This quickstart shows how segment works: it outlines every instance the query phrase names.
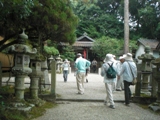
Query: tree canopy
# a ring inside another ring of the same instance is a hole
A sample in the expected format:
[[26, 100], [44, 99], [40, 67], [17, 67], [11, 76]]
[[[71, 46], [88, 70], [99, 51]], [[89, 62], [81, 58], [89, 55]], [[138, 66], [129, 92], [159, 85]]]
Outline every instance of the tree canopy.
[[[7, 1], [5, 0], [1, 0], [0, 3], [0, 15], [1, 13], [0, 22], [0, 35], [4, 37], [4, 40], [0, 41], [0, 52], [8, 46], [17, 42], [15, 38], [16, 38], [18, 34], [22, 31], [23, 28], [25, 28], [25, 32], [30, 36], [38, 36], [38, 42], [36, 41], [41, 47], [43, 42], [44, 41], [48, 39], [58, 43], [63, 41], [68, 42], [71, 44], [74, 43], [74, 42], [76, 38], [76, 34], [75, 33], [78, 21], [78, 19], [72, 11], [71, 5], [69, 0], [11, 0]], [[12, 39], [12, 41], [7, 43], [5, 42], [11, 39]]]
[[[72, 0], [73, 4], [74, 11], [77, 16], [79, 16], [80, 22], [77, 29], [77, 35], [80, 36], [85, 32], [87, 32], [89, 36], [95, 39], [95, 38], [99, 38], [102, 36], [107, 36], [113, 38], [123, 39], [124, 37], [124, 0], [76, 0]], [[160, 25], [159, 27], [160, 21], [160, 4], [159, 0], [148, 0], [150, 1], [142, 0], [129, 0], [129, 9], [130, 17], [129, 15], [130, 23], [130, 39], [137, 39], [140, 37], [152, 39], [160, 39]]]

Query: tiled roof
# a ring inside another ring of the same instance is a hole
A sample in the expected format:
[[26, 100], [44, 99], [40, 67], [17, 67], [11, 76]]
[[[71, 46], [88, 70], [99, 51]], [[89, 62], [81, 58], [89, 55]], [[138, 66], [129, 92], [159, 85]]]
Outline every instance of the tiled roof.
[[146, 46], [150, 46], [152, 50], [153, 49], [157, 49], [156, 48], [159, 43], [159, 41], [154, 39], [147, 39], [141, 38], [137, 41], [140, 42], [142, 45]]
[[[86, 35], [85, 33], [84, 35], [76, 39], [75, 43], [71, 46], [75, 47], [92, 47], [93, 45], [94, 40]], [[63, 46], [70, 45], [68, 43], [60, 42], [60, 45]]]
[[85, 35], [82, 36], [76, 39], [78, 40], [75, 41], [89, 41], [93, 42], [95, 41], [91, 38]]
[[87, 42], [83, 41], [85, 42], [76, 42], [71, 46], [78, 47], [89, 47], [93, 46], [93, 42]]

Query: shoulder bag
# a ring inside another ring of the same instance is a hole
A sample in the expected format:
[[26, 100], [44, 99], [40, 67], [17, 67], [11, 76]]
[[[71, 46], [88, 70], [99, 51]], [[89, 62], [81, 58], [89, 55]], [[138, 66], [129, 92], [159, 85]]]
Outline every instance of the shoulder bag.
[[133, 77], [132, 84], [133, 85], [135, 85], [137, 83], [137, 79], [135, 78], [134, 77], [133, 72], [129, 63], [127, 62], [128, 63]]

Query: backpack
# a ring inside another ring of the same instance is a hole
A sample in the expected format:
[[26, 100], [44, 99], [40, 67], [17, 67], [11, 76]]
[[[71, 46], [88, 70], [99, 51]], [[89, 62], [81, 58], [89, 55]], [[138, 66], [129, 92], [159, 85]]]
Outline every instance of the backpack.
[[113, 67], [112, 68], [113, 63], [110, 65], [108, 62], [109, 67], [107, 71], [106, 70], [106, 74], [107, 78], [116, 78], [116, 74], [117, 74]]

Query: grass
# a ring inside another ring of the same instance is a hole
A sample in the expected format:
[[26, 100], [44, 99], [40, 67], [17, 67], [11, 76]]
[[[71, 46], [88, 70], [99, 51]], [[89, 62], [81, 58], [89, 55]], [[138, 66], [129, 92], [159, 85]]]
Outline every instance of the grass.
[[160, 115], [160, 111], [157, 111], [155, 112], [149, 108], [149, 105], [151, 104], [138, 104], [137, 102], [137, 105], [144, 109], [145, 109], [157, 115]]
[[4, 110], [4, 112], [1, 108], [0, 119], [1, 120], [1, 119], [6, 120], [31, 120], [31, 119], [39, 117], [43, 115], [46, 111], [46, 109], [52, 108], [57, 106], [57, 104], [49, 102], [46, 102], [45, 104], [39, 107], [34, 107], [29, 111], [27, 112], [15, 110]]
[[[39, 117], [43, 115], [46, 111], [46, 109], [49, 109], [57, 106], [57, 104], [52, 102], [46, 102], [41, 106], [36, 106], [31, 109], [31, 110], [26, 112], [17, 110], [7, 110], [6, 108], [9, 104], [14, 98], [14, 86], [2, 86], [4, 87], [0, 87], [0, 120], [31, 120], [31, 119]], [[29, 91], [29, 89], [25, 89], [25, 93], [28, 93]]]

